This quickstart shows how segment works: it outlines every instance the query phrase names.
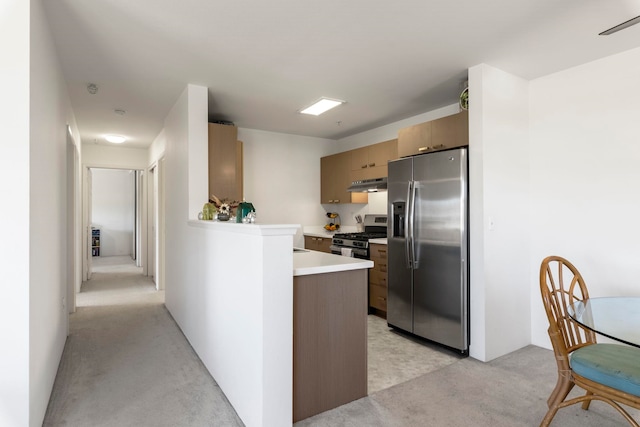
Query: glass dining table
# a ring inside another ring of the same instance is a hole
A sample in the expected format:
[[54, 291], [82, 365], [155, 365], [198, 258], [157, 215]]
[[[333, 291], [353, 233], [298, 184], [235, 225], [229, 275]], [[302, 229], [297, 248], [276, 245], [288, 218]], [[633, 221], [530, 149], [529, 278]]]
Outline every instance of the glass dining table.
[[567, 306], [569, 316], [578, 323], [597, 333], [623, 343], [640, 348], [640, 297], [598, 297], [575, 302]]

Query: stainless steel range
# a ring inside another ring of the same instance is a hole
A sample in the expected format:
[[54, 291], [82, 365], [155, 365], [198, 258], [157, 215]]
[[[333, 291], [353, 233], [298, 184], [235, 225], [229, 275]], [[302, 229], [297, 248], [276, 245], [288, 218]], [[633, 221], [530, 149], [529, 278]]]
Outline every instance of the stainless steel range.
[[331, 252], [335, 254], [344, 254], [349, 251], [354, 258], [369, 259], [369, 240], [379, 238], [387, 238], [387, 215], [365, 215], [364, 222], [364, 231], [352, 233], [337, 233], [333, 236], [331, 248]]

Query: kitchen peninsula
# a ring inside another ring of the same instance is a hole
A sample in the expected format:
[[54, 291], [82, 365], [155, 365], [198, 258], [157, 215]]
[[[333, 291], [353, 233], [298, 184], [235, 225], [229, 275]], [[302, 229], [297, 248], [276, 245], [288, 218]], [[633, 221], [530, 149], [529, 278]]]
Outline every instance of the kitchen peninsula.
[[[168, 306], [178, 303], [189, 309], [185, 311], [168, 308], [179, 317], [181, 329], [246, 426], [284, 426], [293, 424], [292, 415], [301, 419], [366, 395], [366, 269], [372, 267], [373, 262], [312, 251], [293, 253], [293, 237], [300, 225], [293, 224], [241, 224], [191, 220], [187, 229], [194, 256], [184, 268], [186, 277], [174, 279], [183, 289], [166, 289]], [[347, 368], [337, 365], [340, 378], [319, 373], [329, 368], [325, 350], [337, 355], [342, 351], [353, 353]], [[294, 384], [306, 374], [309, 382], [322, 380], [323, 384], [314, 391]], [[343, 325], [338, 316], [354, 316], [349, 312], [355, 305], [359, 320]], [[358, 384], [358, 392], [341, 393], [345, 384]], [[300, 411], [294, 410], [294, 402], [303, 406]], [[361, 334], [357, 340], [350, 337]], [[168, 277], [175, 273], [167, 270]]]
[[373, 267], [372, 261], [306, 250], [295, 250], [293, 260], [294, 269], [293, 304], [293, 420], [295, 422], [366, 396], [367, 390], [367, 269]]

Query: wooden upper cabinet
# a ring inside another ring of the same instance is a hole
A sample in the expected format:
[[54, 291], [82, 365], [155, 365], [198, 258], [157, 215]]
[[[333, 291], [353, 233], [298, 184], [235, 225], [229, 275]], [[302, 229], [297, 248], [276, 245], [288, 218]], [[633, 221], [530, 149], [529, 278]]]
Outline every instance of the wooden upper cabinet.
[[398, 135], [398, 157], [404, 157], [433, 151], [437, 151], [461, 146], [465, 146], [469, 144], [468, 129], [468, 111], [462, 111], [459, 113], [399, 130]]
[[209, 123], [208, 127], [209, 135], [208, 145], [209, 169], [209, 196], [213, 194], [218, 198], [239, 201], [243, 200], [243, 146], [242, 142], [237, 140], [237, 126]]
[[368, 203], [368, 195], [365, 193], [351, 193], [346, 190], [352, 183], [350, 165], [351, 158], [350, 152], [344, 152], [321, 158], [321, 204], [356, 203]]
[[398, 135], [398, 157], [404, 157], [426, 152], [431, 145], [431, 126], [432, 122], [426, 122], [399, 130]]
[[435, 150], [444, 149], [468, 145], [469, 141], [468, 128], [468, 111], [462, 111], [462, 112], [439, 119], [432, 122], [432, 143]]
[[382, 142], [350, 151], [351, 155], [351, 161], [352, 181], [368, 179], [379, 178], [388, 176], [387, 167], [388, 161], [398, 159], [398, 140], [394, 139], [388, 141]]

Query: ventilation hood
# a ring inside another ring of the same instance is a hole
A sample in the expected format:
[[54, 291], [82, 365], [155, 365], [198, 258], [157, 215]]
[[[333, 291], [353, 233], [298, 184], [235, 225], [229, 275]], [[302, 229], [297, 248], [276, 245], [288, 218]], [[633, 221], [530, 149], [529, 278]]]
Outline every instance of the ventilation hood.
[[349, 192], [368, 192], [387, 191], [387, 178], [385, 177], [383, 178], [367, 179], [365, 180], [353, 181], [351, 185], [347, 190]]

